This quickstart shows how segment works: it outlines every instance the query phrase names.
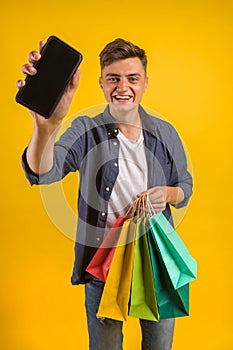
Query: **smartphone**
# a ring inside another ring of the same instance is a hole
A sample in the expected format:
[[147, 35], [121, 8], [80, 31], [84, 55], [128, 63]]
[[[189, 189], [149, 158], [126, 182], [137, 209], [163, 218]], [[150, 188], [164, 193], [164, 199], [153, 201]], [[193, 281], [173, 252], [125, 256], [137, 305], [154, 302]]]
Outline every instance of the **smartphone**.
[[16, 102], [32, 110], [46, 118], [50, 117], [55, 109], [74, 73], [77, 69], [81, 62], [83, 57], [81, 53], [57, 37], [55, 36], [50, 36], [41, 51], [41, 57], [39, 61], [35, 62], [34, 66], [37, 70], [37, 73], [33, 76], [28, 75], [25, 80], [26, 81], [26, 85], [20, 89], [16, 95]]

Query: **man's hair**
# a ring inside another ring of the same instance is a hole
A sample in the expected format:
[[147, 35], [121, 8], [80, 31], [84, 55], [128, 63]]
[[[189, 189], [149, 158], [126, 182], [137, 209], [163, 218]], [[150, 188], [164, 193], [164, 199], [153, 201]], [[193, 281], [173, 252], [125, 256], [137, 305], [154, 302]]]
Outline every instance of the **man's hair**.
[[107, 44], [101, 52], [99, 56], [100, 56], [100, 61], [101, 69], [102, 71], [104, 67], [109, 65], [115, 61], [128, 58], [138, 57], [142, 63], [143, 66], [146, 73], [147, 63], [147, 58], [144, 50], [142, 49], [130, 42], [120, 38], [119, 38]]

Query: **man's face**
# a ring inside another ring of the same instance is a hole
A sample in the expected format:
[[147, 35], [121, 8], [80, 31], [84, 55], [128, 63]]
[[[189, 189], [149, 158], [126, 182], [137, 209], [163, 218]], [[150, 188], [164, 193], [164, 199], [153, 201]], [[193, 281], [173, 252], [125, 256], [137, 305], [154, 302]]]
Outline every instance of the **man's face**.
[[109, 65], [104, 67], [100, 79], [100, 85], [104, 93], [106, 101], [110, 104], [114, 104], [114, 108], [121, 109], [129, 110], [130, 107], [137, 105], [141, 102], [143, 95], [148, 83], [148, 79], [146, 76], [144, 68], [139, 58], [138, 57], [129, 58], [118, 60]]

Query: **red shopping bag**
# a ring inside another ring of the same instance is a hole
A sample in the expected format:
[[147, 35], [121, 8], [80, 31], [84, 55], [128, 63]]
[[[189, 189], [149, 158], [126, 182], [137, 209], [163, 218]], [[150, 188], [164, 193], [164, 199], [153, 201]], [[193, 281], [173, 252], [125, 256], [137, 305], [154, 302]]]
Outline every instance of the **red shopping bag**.
[[125, 220], [125, 217], [119, 216], [114, 224], [108, 233], [87, 267], [85, 270], [97, 278], [104, 282], [106, 281], [107, 276], [113, 257], [120, 235], [121, 230], [123, 224]]

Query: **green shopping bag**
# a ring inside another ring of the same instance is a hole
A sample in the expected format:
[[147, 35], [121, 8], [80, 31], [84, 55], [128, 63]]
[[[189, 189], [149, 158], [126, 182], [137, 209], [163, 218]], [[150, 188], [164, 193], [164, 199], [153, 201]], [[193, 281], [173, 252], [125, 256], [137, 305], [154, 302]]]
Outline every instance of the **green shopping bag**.
[[145, 217], [144, 219], [138, 220], [136, 227], [136, 238], [134, 248], [134, 260], [132, 280], [131, 293], [129, 313], [130, 316], [154, 321], [159, 321], [159, 316], [158, 309], [154, 284], [152, 268], [150, 259], [149, 250], [146, 234], [146, 229], [145, 225], [147, 220]]
[[113, 257], [107, 277], [97, 314], [98, 317], [103, 317], [123, 321], [127, 319], [128, 313], [128, 305], [130, 297], [130, 291], [131, 285], [133, 264], [134, 252], [134, 244], [136, 224], [130, 219], [125, 221], [124, 221], [118, 242]]
[[161, 212], [154, 215], [149, 219], [150, 225], [150, 229], [152, 233], [161, 255], [165, 266], [167, 270], [174, 288], [177, 289], [187, 284], [196, 278], [197, 268], [197, 263], [191, 255], [183, 242], [172, 226], [163, 214]]
[[175, 290], [162, 258], [159, 250], [153, 238], [153, 234], [150, 229], [147, 232], [148, 242], [152, 265], [153, 274], [155, 287], [156, 291], [156, 296], [159, 310], [160, 318], [161, 319], [171, 318], [189, 315], [189, 284], [184, 285], [181, 287]]

